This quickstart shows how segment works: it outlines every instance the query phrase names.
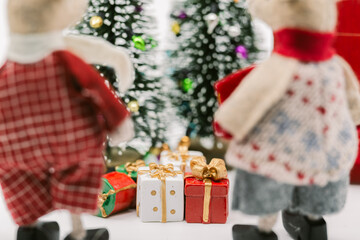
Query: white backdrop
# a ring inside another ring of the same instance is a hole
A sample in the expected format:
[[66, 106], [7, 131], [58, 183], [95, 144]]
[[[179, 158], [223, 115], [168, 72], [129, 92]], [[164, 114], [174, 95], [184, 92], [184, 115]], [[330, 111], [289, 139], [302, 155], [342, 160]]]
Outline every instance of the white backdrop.
[[[154, 0], [154, 14], [158, 19], [159, 34], [160, 44], [160, 48], [166, 47], [166, 41], [167, 41], [171, 23], [168, 18], [173, 0]], [[0, 65], [3, 61], [6, 53], [6, 49], [8, 42], [8, 31], [6, 19], [6, 0], [0, 0]], [[270, 29], [265, 26], [257, 21], [256, 22], [256, 26], [259, 31], [263, 34], [261, 45], [261, 49], [271, 49], [272, 44], [272, 40], [271, 33]]]
[[[159, 33], [160, 36], [159, 39], [166, 39], [166, 35], [170, 27], [169, 21], [167, 21], [167, 16], [169, 15], [170, 7], [172, 0], [154, 0], [154, 16], [157, 16], [158, 19]], [[0, 65], [4, 60], [4, 59], [8, 42], [8, 31], [6, 19], [6, 0], [0, 0]]]

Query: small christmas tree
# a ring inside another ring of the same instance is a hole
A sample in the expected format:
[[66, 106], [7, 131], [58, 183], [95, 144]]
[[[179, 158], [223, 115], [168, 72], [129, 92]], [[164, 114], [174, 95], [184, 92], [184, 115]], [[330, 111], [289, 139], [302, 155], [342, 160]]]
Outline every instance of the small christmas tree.
[[[125, 94], [118, 93], [127, 105], [132, 114], [135, 126], [136, 137], [131, 142], [127, 143], [127, 148], [134, 149], [143, 156], [152, 147], [159, 147], [165, 140], [165, 125], [164, 120], [166, 105], [169, 101], [167, 95], [162, 93], [161, 83], [159, 81], [159, 74], [157, 70], [156, 56], [157, 52], [153, 50], [159, 45], [153, 36], [155, 27], [153, 18], [148, 13], [148, 8], [151, 1], [141, 0], [90, 0], [88, 11], [83, 20], [76, 28], [77, 33], [101, 37], [113, 44], [128, 49], [133, 61], [135, 69], [135, 82], [131, 89]], [[109, 81], [116, 90], [118, 88], [116, 77], [112, 69], [105, 66], [96, 66], [99, 70]], [[108, 147], [108, 151], [114, 152], [114, 150]]]
[[179, 8], [180, 1], [175, 5], [176, 7], [171, 16], [173, 20], [172, 26], [172, 31], [177, 36], [178, 48], [169, 56], [173, 63], [174, 72], [171, 74], [173, 79], [177, 82], [179, 87], [183, 93], [178, 103], [180, 107], [181, 114], [187, 118], [189, 122], [187, 135], [193, 136], [206, 137], [213, 136], [213, 127], [212, 129], [213, 116], [218, 106], [213, 86], [216, 81], [233, 72], [239, 69], [247, 66], [255, 61], [258, 51], [256, 46], [252, 20], [246, 8], [246, 0], [185, 0]]

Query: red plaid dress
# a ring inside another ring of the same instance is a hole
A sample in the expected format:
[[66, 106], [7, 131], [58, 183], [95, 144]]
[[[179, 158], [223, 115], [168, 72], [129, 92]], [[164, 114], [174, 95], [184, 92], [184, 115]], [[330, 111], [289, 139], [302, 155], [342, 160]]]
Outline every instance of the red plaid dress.
[[47, 213], [55, 209], [66, 209], [74, 213], [93, 213], [96, 209], [97, 196], [101, 187], [101, 179], [104, 169], [102, 152], [106, 133], [113, 130], [125, 120], [129, 114], [125, 107], [106, 85], [103, 78], [90, 66], [77, 57], [66, 51], [59, 51], [54, 53], [37, 63], [24, 65], [9, 61], [0, 69], [0, 180], [8, 207], [16, 223], [20, 225], [30, 224]]

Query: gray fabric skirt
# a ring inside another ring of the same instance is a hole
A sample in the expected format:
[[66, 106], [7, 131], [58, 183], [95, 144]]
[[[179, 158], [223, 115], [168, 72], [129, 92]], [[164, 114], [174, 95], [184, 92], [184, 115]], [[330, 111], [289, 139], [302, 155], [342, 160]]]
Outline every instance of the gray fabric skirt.
[[315, 186], [298, 186], [283, 184], [262, 176], [246, 172], [241, 170], [237, 170], [236, 177], [234, 184], [233, 200], [232, 209], [239, 210], [246, 214], [261, 216], [276, 213], [285, 209], [298, 212], [305, 214], [316, 215], [321, 216], [338, 212], [344, 207], [346, 201], [349, 178], [348, 176], [337, 182], [332, 182], [324, 187]]

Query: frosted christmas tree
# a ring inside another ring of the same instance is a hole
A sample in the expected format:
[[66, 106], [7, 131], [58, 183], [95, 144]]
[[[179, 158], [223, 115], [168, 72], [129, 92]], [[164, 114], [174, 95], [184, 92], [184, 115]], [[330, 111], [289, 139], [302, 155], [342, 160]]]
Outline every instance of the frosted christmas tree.
[[214, 83], [225, 76], [241, 68], [248, 66], [256, 60], [258, 50], [255, 43], [255, 35], [252, 20], [247, 11], [245, 0], [187, 0], [183, 2], [178, 2], [171, 16], [173, 21], [171, 28], [176, 37], [178, 48], [170, 54], [170, 58], [173, 64], [171, 77], [177, 83], [183, 94], [177, 101], [181, 114], [186, 117], [189, 123], [187, 130], [187, 135], [191, 136], [206, 137], [213, 136], [213, 129], [212, 125], [214, 112], [217, 108], [217, 98], [214, 93]]
[[[126, 94], [119, 94], [127, 105], [128, 109], [132, 112], [136, 134], [135, 139], [127, 144], [127, 149], [134, 149], [142, 156], [152, 148], [160, 146], [166, 140], [164, 135], [166, 114], [164, 110], [169, 107], [169, 97], [163, 93], [161, 86], [156, 59], [156, 50], [158, 43], [154, 37], [155, 31], [155, 22], [152, 16], [148, 14], [151, 1], [141, 0], [90, 0], [88, 11], [82, 22], [77, 27], [77, 31], [82, 34], [91, 35], [104, 38], [111, 43], [129, 50], [135, 66], [135, 80], [134, 84]], [[97, 66], [100, 71], [109, 81], [115, 89], [118, 89], [116, 77], [112, 69], [102, 66]]]

